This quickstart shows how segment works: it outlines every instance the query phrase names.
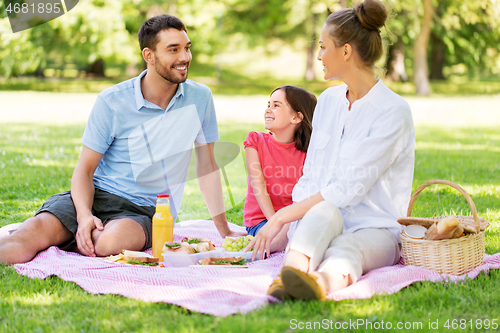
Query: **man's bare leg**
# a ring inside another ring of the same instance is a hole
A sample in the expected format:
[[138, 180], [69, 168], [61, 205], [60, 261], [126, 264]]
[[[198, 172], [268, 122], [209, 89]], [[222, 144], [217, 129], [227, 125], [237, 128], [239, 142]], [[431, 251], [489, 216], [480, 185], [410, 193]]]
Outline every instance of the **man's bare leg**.
[[22, 223], [14, 223], [6, 225], [5, 226], [0, 228], [0, 238], [7, 236], [10, 236], [13, 232], [19, 228]]
[[103, 257], [120, 253], [124, 249], [128, 250], [139, 251], [144, 247], [146, 240], [146, 236], [142, 227], [138, 222], [130, 218], [121, 218], [109, 221], [104, 227], [104, 231], [99, 231], [98, 229], [94, 229], [92, 233], [92, 239], [94, 244], [96, 256]]
[[52, 214], [47, 212], [43, 212], [36, 216], [28, 219], [20, 225], [18, 229], [9, 236], [0, 238], [0, 263], [8, 264], [12, 264], [28, 262], [35, 257], [37, 253], [50, 247], [59, 245], [73, 238], [73, 234], [61, 223], [57, 217]]

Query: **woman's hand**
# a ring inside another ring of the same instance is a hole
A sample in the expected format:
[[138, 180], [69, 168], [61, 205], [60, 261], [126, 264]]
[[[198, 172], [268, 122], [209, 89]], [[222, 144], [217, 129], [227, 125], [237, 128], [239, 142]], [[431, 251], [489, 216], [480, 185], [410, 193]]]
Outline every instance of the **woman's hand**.
[[275, 218], [276, 214], [258, 231], [258, 233], [247, 246], [243, 251], [246, 252], [253, 247], [252, 262], [256, 257], [259, 250], [260, 252], [260, 258], [264, 260], [264, 249], [267, 257], [271, 252], [271, 241], [276, 237], [283, 227]]
[[266, 250], [266, 255], [271, 255], [270, 246], [271, 242], [281, 230], [285, 224], [301, 219], [311, 207], [324, 200], [319, 192], [297, 203], [288, 206], [281, 209], [272, 216], [269, 220], [259, 231], [255, 237], [244, 250], [245, 252], [253, 247], [254, 251], [252, 258], [254, 260], [258, 251], [261, 251], [260, 258], [264, 259], [264, 250]]

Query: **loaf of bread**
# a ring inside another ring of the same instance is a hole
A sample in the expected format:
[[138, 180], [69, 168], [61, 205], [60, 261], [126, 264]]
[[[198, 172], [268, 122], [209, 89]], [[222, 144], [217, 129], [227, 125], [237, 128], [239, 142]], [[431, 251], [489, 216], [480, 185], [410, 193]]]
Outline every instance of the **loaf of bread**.
[[457, 239], [461, 235], [463, 235], [464, 230], [459, 224], [459, 220], [454, 217], [447, 217], [442, 219], [438, 222], [432, 225], [425, 233], [424, 239], [431, 240], [435, 240], [448, 239], [456, 237]]

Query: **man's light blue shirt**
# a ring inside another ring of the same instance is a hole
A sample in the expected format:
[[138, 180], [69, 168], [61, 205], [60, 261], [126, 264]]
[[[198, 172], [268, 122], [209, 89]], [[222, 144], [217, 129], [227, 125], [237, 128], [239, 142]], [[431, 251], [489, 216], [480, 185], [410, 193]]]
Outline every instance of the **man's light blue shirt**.
[[97, 188], [121, 196], [140, 206], [155, 206], [157, 193], [167, 193], [171, 195], [171, 210], [175, 221], [180, 206], [190, 157], [194, 142], [209, 143], [219, 140], [217, 124], [212, 95], [210, 89], [204, 85], [188, 80], [180, 84], [166, 110], [144, 99], [141, 89], [141, 80], [148, 71], [144, 71], [137, 77], [120, 83], [101, 92], [98, 96], [89, 118], [82, 140], [85, 146], [104, 155], [94, 174], [94, 183]]

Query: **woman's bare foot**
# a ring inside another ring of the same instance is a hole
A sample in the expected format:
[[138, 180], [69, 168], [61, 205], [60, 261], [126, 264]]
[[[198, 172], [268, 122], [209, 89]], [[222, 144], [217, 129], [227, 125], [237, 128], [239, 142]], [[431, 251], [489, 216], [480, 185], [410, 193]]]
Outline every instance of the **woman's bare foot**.
[[304, 272], [308, 272], [309, 270], [309, 264], [310, 258], [304, 254], [300, 252], [294, 250], [290, 250], [286, 253], [283, 266], [287, 266], [292, 267]]
[[326, 291], [327, 294], [347, 287], [353, 283], [352, 279], [350, 274], [344, 275], [338, 272], [332, 274], [325, 272], [316, 271], [309, 273], [319, 278], [315, 281]]

